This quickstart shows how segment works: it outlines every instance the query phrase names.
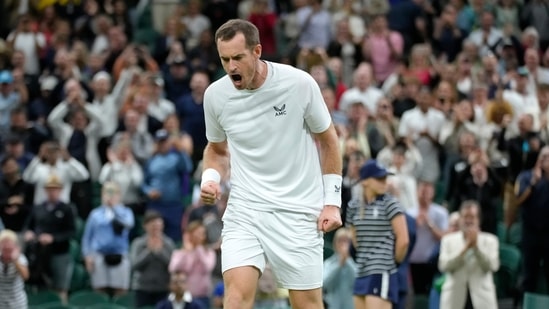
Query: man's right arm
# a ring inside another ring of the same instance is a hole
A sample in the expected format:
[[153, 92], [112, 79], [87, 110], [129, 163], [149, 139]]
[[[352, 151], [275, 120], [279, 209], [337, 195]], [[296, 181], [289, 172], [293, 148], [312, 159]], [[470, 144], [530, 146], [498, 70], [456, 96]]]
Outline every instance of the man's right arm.
[[203, 170], [210, 168], [215, 169], [222, 177], [227, 174], [229, 163], [229, 154], [227, 140], [222, 142], [218, 143], [209, 142], [205, 148], [203, 156]]

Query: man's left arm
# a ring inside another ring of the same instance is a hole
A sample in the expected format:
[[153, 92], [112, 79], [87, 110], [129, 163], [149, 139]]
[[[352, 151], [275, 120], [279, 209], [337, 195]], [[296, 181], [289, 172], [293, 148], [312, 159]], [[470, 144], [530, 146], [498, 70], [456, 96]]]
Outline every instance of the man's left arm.
[[499, 258], [499, 245], [498, 240], [494, 237], [490, 235], [483, 235], [479, 234], [477, 244], [474, 248], [474, 252], [477, 259], [481, 268], [486, 272], [496, 272], [499, 268], [500, 263]]
[[314, 135], [318, 143], [320, 156], [321, 167], [324, 185], [324, 207], [320, 215], [318, 223], [319, 230], [329, 232], [341, 226], [342, 222], [340, 211], [341, 203], [342, 161], [338, 146], [338, 137], [334, 125], [332, 124], [323, 132]]

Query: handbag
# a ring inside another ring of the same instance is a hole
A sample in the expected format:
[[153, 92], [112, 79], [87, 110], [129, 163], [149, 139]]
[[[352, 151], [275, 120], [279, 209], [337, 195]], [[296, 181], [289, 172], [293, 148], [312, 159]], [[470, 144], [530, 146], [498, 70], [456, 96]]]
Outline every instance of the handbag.
[[104, 261], [107, 266], [111, 266], [111, 267], [119, 265], [122, 261], [123, 256], [120, 254], [105, 254], [104, 257]]

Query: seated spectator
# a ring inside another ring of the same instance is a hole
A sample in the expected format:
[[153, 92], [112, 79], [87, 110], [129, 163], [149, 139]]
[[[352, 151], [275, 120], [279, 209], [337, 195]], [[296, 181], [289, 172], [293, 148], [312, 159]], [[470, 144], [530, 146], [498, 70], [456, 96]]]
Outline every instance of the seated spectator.
[[216, 258], [214, 250], [206, 246], [206, 232], [205, 227], [200, 221], [195, 221], [188, 224], [183, 236], [183, 248], [179, 250], [174, 251], [170, 260], [169, 269], [170, 273], [177, 273], [182, 272], [187, 274], [189, 284], [189, 291], [197, 303], [202, 305], [205, 309], [210, 307], [210, 295], [213, 287], [212, 278], [212, 272], [215, 266]]
[[129, 138], [120, 141], [108, 150], [107, 155], [109, 161], [102, 168], [99, 177], [99, 183], [103, 184], [110, 181], [116, 182], [120, 188], [122, 204], [132, 209], [134, 213], [140, 215], [144, 213], [144, 207], [140, 188], [143, 182], [144, 178], [143, 172], [141, 167], [132, 154], [131, 140]]
[[35, 185], [34, 200], [34, 204], [42, 204], [46, 199], [44, 185], [51, 174], [57, 175], [63, 184], [61, 196], [61, 201], [68, 204], [71, 200], [70, 197], [71, 187], [74, 182], [88, 180], [89, 174], [85, 166], [70, 155], [66, 150], [61, 148], [57, 142], [46, 142], [40, 148], [40, 152], [31, 162], [27, 168], [23, 173], [23, 181]]
[[480, 232], [480, 208], [477, 202], [471, 201], [465, 201], [460, 208], [460, 231], [447, 234], [442, 239], [438, 266], [441, 272], [445, 272], [445, 279], [442, 287], [441, 298], [441, 308], [456, 309], [464, 308], [469, 301], [470, 308], [498, 308], [493, 274], [499, 269], [499, 245], [497, 237], [489, 233]]
[[143, 306], [154, 306], [168, 295], [168, 290], [166, 284], [170, 279], [168, 268], [171, 256], [175, 246], [171, 240], [163, 234], [164, 223], [162, 217], [158, 212], [152, 211], [148, 211], [144, 217], [143, 223], [146, 234], [134, 240], [131, 245], [130, 258], [133, 273], [132, 278], [132, 288], [135, 292], [135, 306], [139, 308]]
[[365, 102], [357, 101], [350, 104], [347, 110], [347, 114], [348, 122], [347, 127], [349, 136], [355, 138], [358, 142], [360, 146], [360, 150], [368, 157], [375, 158], [379, 152], [385, 145], [384, 137], [383, 136], [378, 129], [374, 121], [370, 121], [372, 114], [364, 104]]
[[142, 188], [148, 199], [147, 204], [147, 209], [153, 209], [159, 211], [163, 216], [165, 223], [165, 234], [171, 238], [176, 242], [181, 240], [181, 228], [180, 226], [184, 211], [184, 206], [182, 202], [184, 197], [184, 183], [187, 182], [192, 170], [192, 163], [189, 156], [183, 150], [183, 145], [180, 140], [172, 138], [167, 130], [159, 130], [156, 134], [156, 152], [147, 163], [144, 169], [145, 173], [145, 179]]
[[354, 281], [357, 271], [357, 266], [350, 254], [352, 240], [352, 236], [349, 230], [345, 228], [341, 228], [336, 231], [333, 241], [334, 254], [324, 261], [324, 275], [323, 284], [324, 298], [329, 308], [354, 309], [353, 296], [353, 292]]
[[209, 307], [204, 307], [193, 299], [192, 295], [188, 292], [187, 288], [189, 284], [188, 278], [186, 274], [181, 272], [179, 273], [172, 273], [169, 284], [170, 292], [171, 292], [167, 298], [160, 302], [156, 305], [155, 309], [174, 309], [178, 308], [193, 309], [206, 309]]
[[58, 177], [52, 174], [44, 186], [46, 191], [47, 199], [44, 203], [37, 205], [32, 209], [25, 228], [24, 239], [28, 245], [27, 249], [35, 255], [33, 260], [31, 260], [31, 269], [37, 273], [32, 273], [32, 278], [46, 277], [46, 286], [58, 292], [60, 297], [65, 304], [68, 299], [68, 291], [70, 286], [74, 264], [73, 258], [70, 252], [70, 246], [69, 242], [76, 231], [75, 225], [76, 215], [71, 205], [64, 203], [60, 200], [61, 192], [63, 185]]
[[111, 289], [114, 295], [120, 295], [125, 293], [129, 289], [130, 283], [130, 262], [128, 257], [129, 251], [129, 233], [134, 224], [134, 217], [131, 209], [119, 203], [120, 197], [120, 190], [117, 184], [113, 182], [106, 182], [102, 188], [102, 204], [91, 212], [86, 224], [82, 240], [82, 251], [85, 261], [85, 265], [91, 279], [91, 285], [94, 290], [106, 292]]
[[0, 263], [2, 270], [0, 273], [0, 304], [2, 304], [2, 308], [9, 309], [16, 309], [27, 308], [27, 296], [24, 283], [29, 277], [28, 262], [25, 256], [21, 253], [21, 249], [18, 240], [17, 234], [10, 230], [4, 230], [0, 232]]
[[140, 118], [139, 114], [135, 110], [131, 109], [124, 113], [124, 130], [118, 132], [113, 136], [111, 145], [115, 150], [120, 142], [126, 139], [130, 139], [132, 153], [134, 157], [140, 165], [144, 165], [149, 160], [153, 153], [154, 147], [154, 142], [150, 133], [145, 131], [139, 131], [138, 129]]
[[437, 269], [436, 264], [432, 264], [432, 257], [441, 239], [448, 228], [448, 212], [444, 207], [433, 202], [434, 194], [434, 186], [432, 183], [421, 181], [418, 186], [418, 191], [419, 207], [417, 208], [408, 210], [408, 212], [416, 221], [416, 242], [410, 256], [410, 268], [414, 292], [417, 295], [428, 295], [431, 287], [431, 284]]
[[12, 157], [7, 157], [0, 161], [1, 172], [0, 189], [0, 218], [4, 223], [5, 228], [12, 230], [16, 232], [21, 232], [26, 221], [29, 213], [32, 207], [34, 190], [33, 186], [25, 182], [21, 177], [21, 173], [16, 161]]

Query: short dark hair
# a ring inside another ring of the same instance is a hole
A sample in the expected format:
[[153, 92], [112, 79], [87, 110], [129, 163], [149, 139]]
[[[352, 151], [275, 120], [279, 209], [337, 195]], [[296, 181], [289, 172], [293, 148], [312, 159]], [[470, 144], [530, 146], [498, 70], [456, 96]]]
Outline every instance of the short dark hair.
[[145, 225], [148, 223], [157, 219], [163, 219], [162, 215], [157, 211], [153, 210], [149, 210], [145, 212], [143, 219], [143, 224]]
[[461, 215], [461, 212], [467, 209], [474, 208], [478, 209], [477, 210], [477, 214], [479, 221], [481, 220], [482, 216], [481, 208], [479, 202], [476, 200], [469, 199], [471, 200], [466, 200], [461, 203], [459, 210], [459, 211]]
[[217, 30], [215, 34], [215, 41], [217, 44], [218, 40], [227, 41], [233, 39], [238, 33], [242, 33], [244, 35], [247, 48], [252, 49], [257, 45], [260, 44], [259, 32], [256, 26], [252, 23], [248, 21], [240, 19], [231, 19], [220, 26]]

